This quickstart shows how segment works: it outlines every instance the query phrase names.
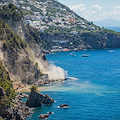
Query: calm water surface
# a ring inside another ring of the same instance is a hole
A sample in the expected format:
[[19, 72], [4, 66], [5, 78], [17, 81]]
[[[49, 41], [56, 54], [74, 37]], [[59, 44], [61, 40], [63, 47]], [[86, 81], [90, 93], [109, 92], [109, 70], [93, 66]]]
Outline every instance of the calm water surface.
[[[68, 71], [68, 77], [70, 77], [70, 80], [65, 81], [65, 84], [63, 85], [60, 83], [56, 83], [46, 88], [45, 91], [40, 91], [44, 94], [48, 94], [56, 101], [53, 105], [49, 106], [44, 106], [36, 108], [33, 112], [33, 114], [28, 117], [27, 120], [39, 120], [38, 116], [41, 114], [46, 113], [49, 111], [51, 111], [55, 113], [51, 115], [50, 116], [48, 120], [120, 120], [120, 49], [113, 49], [111, 53], [110, 51], [109, 53], [107, 49], [105, 50], [99, 50], [79, 51], [75, 52], [76, 57], [74, 56], [70, 56], [69, 53], [71, 52], [61, 52], [53, 54], [47, 55], [47, 58], [49, 62], [61, 67], [66, 71]], [[63, 103], [66, 103], [71, 107], [67, 109], [62, 109], [58, 108], [58, 106]], [[90, 56], [88, 57], [81, 57], [82, 54], [90, 54]]]

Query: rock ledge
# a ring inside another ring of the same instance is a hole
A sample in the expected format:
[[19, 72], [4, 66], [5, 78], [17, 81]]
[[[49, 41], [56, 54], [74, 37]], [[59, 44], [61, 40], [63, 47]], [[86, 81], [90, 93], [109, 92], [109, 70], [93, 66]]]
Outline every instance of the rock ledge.
[[31, 92], [26, 102], [26, 105], [30, 107], [37, 107], [41, 106], [41, 104], [47, 105], [51, 105], [54, 101], [51, 97], [47, 95], [43, 95], [43, 94], [37, 91], [31, 91]]

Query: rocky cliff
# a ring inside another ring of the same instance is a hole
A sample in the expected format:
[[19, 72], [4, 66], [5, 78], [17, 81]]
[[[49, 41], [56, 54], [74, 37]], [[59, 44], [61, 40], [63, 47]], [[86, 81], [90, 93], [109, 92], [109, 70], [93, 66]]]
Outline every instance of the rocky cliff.
[[[16, 88], [20, 87], [24, 87], [27, 84], [31, 84], [36, 83], [39, 79], [39, 81], [42, 80], [42, 77], [47, 70], [49, 69], [49, 65], [46, 59], [44, 52], [42, 48], [42, 43], [40, 38], [34, 28], [30, 27], [29, 25], [25, 25], [23, 18], [19, 19], [20, 20], [15, 20], [12, 18], [9, 19], [2, 17], [4, 15], [0, 15], [0, 16], [2, 20], [0, 20], [1, 29], [0, 30], [1, 33], [0, 38], [0, 58], [3, 62], [5, 66], [5, 67], [8, 71], [10, 76], [10, 79], [14, 80], [14, 82], [15, 86], [19, 86], [14, 88], [18, 89]], [[8, 5], [8, 7], [4, 10], [9, 9], [11, 9], [17, 11], [17, 8], [13, 5]], [[17, 19], [18, 18], [17, 14], [16, 16], [13, 16]], [[7, 13], [7, 11], [5, 11], [5, 16]], [[1, 10], [3, 10], [5, 9], [0, 9]], [[13, 8], [10, 7], [12, 6]]]
[[[10, 74], [10, 78], [14, 80], [18, 83], [19, 80], [19, 84], [21, 82], [25, 84], [32, 84], [34, 83], [41, 78], [42, 73], [41, 70], [44, 66], [44, 62], [46, 65], [47, 61], [46, 60], [46, 64], [45, 62], [44, 55], [42, 51], [36, 47], [39, 45], [35, 44], [34, 47], [34, 49], [30, 48], [29, 44], [27, 44], [26, 48], [22, 49], [24, 48], [18, 49], [20, 48], [13, 48], [13, 49], [9, 46], [6, 47], [3, 41], [1, 41], [1, 50], [0, 50], [3, 57], [2, 59], [6, 68], [9, 72]], [[37, 64], [37, 62], [36, 59], [42, 61], [41, 62], [42, 67], [41, 68], [37, 68], [39, 67], [34, 64]], [[18, 33], [18, 36], [19, 34], [20, 36], [19, 31], [20, 26], [18, 26], [18, 30], [15, 31]], [[37, 53], [40, 54], [39, 56], [35, 59]], [[25, 42], [27, 43], [27, 39], [24, 37]], [[25, 36], [23, 35], [25, 34], [21, 33], [21, 37]], [[20, 25], [22, 24], [16, 23]]]
[[[50, 29], [43, 31], [45, 32], [40, 32], [41, 39], [49, 43], [50, 42], [51, 44], [46, 48], [48, 49], [53, 46], [62, 46], [63, 48], [67, 47], [65, 48], [75, 49], [75, 48], [79, 50], [80, 49], [96, 49], [113, 48], [120, 48], [120, 33], [118, 33], [114, 31], [106, 29], [101, 28], [98, 30], [83, 30], [82, 32], [82, 30], [76, 34], [71, 34], [71, 35], [66, 31], [69, 31], [65, 29], [65, 31], [63, 28], [63, 32], [59, 31], [59, 28], [55, 28], [53, 29], [52, 27], [53, 31], [55, 31], [55, 29], [57, 29], [56, 32], [57, 33], [53, 33]], [[57, 42], [52, 42], [55, 41]], [[67, 39], [67, 43], [66, 41]], [[64, 43], [61, 43], [62, 42]]]
[[0, 116], [5, 117], [10, 113], [6, 110], [6, 109], [5, 105], [1, 103], [1, 99], [5, 96], [5, 93], [2, 87], [0, 87]]
[[0, 116], [6, 120], [25, 120], [26, 116], [28, 115], [30, 110], [22, 100], [21, 102], [20, 94], [16, 95], [18, 94], [14, 92], [16, 91], [13, 89], [13, 81], [11, 81], [9, 75], [8, 71], [6, 71], [5, 67], [4, 67], [2, 62], [0, 60]]
[[43, 105], [41, 104], [50, 105], [55, 101], [47, 95], [43, 95], [43, 94], [37, 91], [33, 91], [35, 90], [31, 91], [31, 92], [26, 102], [26, 105], [30, 107], [37, 107]]
[[[35, 84], [38, 85], [38, 84], [42, 85], [47, 84], [51, 82], [48, 78], [48, 74], [46, 74], [49, 70], [49, 64], [45, 56], [45, 52], [44, 52], [42, 47], [43, 43], [40, 38], [38, 31], [32, 27], [24, 24], [24, 20], [22, 17], [21, 11], [20, 11], [12, 4], [7, 5], [9, 6], [3, 6], [0, 10], [0, 116], [5, 119], [10, 120], [25, 120], [26, 117], [29, 113], [29, 109], [24, 102], [21, 101], [21, 99], [20, 95], [15, 93], [15, 90], [25, 87], [27, 85]], [[37, 92], [33, 91], [28, 99], [27, 104], [29, 107], [31, 104], [31, 102], [33, 102], [33, 106], [37, 106], [43, 104], [51, 104], [55, 101], [52, 99], [47, 95], [43, 95]]]
[[12, 119], [17, 120], [25, 120], [26, 118], [30, 113], [30, 108], [27, 107], [25, 103], [26, 102], [21, 101], [19, 95], [19, 94], [15, 97], [16, 98], [11, 101], [11, 105], [8, 106], [4, 104], [3, 103], [5, 99], [2, 98], [4, 98], [6, 94], [3, 89], [4, 88], [0, 87], [0, 116], [5, 119], [8, 120], [14, 120]]

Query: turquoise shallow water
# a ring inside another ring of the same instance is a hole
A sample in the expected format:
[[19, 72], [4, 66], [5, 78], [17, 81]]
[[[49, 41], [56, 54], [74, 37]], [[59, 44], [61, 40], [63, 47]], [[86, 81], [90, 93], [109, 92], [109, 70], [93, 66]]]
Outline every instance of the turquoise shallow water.
[[[47, 58], [49, 62], [61, 67], [65, 70], [68, 71], [68, 77], [70, 77], [70, 79], [66, 81], [63, 85], [60, 83], [56, 83], [47, 87], [44, 91], [40, 91], [44, 94], [48, 94], [56, 101], [53, 105], [49, 106], [44, 106], [36, 108], [33, 112], [33, 114], [28, 117], [27, 120], [39, 120], [38, 116], [41, 114], [46, 113], [49, 111], [51, 111], [55, 113], [51, 115], [50, 116], [48, 120], [120, 120], [120, 49], [115, 49], [110, 52], [109, 53], [107, 49], [105, 50], [95, 50], [81, 51], [77, 51], [74, 53], [77, 57], [68, 55], [71, 52], [61, 52], [53, 54], [47, 55]], [[67, 109], [62, 109], [58, 108], [58, 106], [63, 103], [66, 103], [71, 107]], [[90, 54], [90, 56], [88, 57], [82, 57], [80, 56], [85, 53], [86, 54]]]

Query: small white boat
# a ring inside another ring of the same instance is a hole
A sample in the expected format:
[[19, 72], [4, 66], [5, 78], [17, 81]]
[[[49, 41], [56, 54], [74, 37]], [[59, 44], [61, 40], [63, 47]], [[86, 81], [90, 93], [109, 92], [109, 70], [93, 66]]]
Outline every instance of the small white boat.
[[77, 56], [75, 54], [71, 53], [69, 53], [69, 55], [73, 56]]
[[91, 55], [87, 54], [87, 55], [84, 54], [80, 57], [89, 57]]
[[108, 52], [114, 52], [112, 50], [108, 50]]

